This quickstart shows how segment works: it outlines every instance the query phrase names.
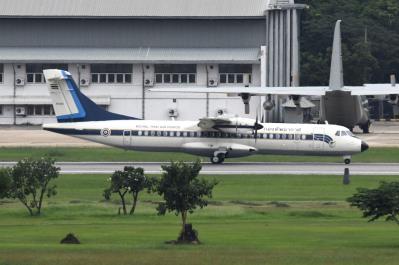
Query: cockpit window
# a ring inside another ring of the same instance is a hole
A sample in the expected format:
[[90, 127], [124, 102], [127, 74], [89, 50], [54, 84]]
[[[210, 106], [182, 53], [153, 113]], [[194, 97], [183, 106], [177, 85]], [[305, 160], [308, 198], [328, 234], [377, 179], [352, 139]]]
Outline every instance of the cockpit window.
[[356, 137], [351, 131], [347, 130], [348, 131], [337, 131], [335, 134], [335, 136], [347, 136]]

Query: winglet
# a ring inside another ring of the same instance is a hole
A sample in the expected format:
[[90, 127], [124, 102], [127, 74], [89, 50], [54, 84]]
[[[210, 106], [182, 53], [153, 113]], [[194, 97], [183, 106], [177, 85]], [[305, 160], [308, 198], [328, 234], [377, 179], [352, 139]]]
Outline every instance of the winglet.
[[334, 37], [332, 55], [331, 60], [330, 77], [329, 86], [331, 90], [340, 90], [342, 89], [344, 85], [343, 74], [342, 51], [341, 44], [341, 20], [338, 20], [335, 26]]

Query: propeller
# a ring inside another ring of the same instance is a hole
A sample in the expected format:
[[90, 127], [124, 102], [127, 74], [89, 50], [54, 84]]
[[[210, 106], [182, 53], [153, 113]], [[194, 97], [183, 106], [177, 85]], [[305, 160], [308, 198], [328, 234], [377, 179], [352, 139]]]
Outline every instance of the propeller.
[[254, 126], [254, 133], [255, 143], [257, 139], [257, 132], [258, 118], [258, 113], [256, 116], [256, 120]]
[[256, 118], [253, 128], [255, 141], [256, 142], [258, 135], [258, 130], [262, 129], [263, 127], [258, 121], [258, 115], [257, 113]]

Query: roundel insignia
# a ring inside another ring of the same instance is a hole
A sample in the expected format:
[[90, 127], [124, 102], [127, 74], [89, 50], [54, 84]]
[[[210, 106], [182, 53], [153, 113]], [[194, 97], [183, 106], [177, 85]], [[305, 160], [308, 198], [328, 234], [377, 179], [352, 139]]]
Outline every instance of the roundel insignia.
[[101, 131], [101, 135], [105, 137], [108, 137], [111, 133], [110, 129], [104, 128], [106, 129], [102, 129]]

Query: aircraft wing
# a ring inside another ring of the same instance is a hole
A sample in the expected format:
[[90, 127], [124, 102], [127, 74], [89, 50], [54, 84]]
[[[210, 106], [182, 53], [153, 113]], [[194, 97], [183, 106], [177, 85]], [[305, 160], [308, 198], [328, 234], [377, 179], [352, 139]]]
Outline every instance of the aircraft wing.
[[344, 90], [347, 91], [351, 92], [352, 95], [364, 96], [381, 95], [399, 94], [399, 87], [391, 85], [392, 84], [365, 84], [364, 86], [354, 87], [344, 87]]
[[[159, 92], [172, 92], [195, 93], [214, 93], [234, 95], [238, 95], [246, 93], [253, 95], [287, 95], [310, 96], [324, 96], [326, 92], [331, 91], [328, 86], [302, 86], [300, 87], [220, 87], [210, 88], [212, 87], [204, 88], [199, 87], [165, 88], [152, 88], [148, 91]], [[377, 95], [382, 95], [399, 94], [399, 87], [388, 84], [366, 84], [363, 86], [346, 86], [342, 88], [342, 91], [346, 91], [352, 93], [350, 94], [356, 96]]]
[[329, 88], [327, 86], [323, 87], [302, 86], [300, 87], [213, 87], [203, 88], [199, 87], [165, 88], [152, 88], [148, 91], [157, 92], [172, 92], [195, 93], [215, 93], [235, 95], [244, 94], [244, 93], [254, 95], [267, 95], [271, 94], [276, 95], [288, 95], [311, 96], [323, 96]]
[[207, 118], [201, 118], [198, 124], [198, 128], [199, 127], [206, 130], [211, 129], [215, 126], [218, 125], [228, 125], [232, 123], [230, 119], [226, 118], [214, 118], [211, 117]]

